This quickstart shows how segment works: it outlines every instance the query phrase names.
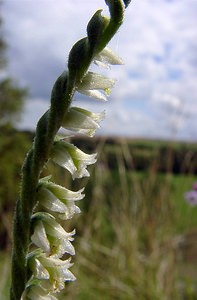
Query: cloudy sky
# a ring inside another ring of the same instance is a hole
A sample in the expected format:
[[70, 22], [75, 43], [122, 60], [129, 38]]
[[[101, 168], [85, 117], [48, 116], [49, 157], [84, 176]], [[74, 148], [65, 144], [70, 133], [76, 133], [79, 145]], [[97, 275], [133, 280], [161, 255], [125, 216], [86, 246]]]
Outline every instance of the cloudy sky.
[[[120, 135], [134, 137], [173, 138], [197, 141], [197, 0], [133, 0], [125, 14], [125, 22], [109, 46], [122, 57], [125, 63], [123, 66], [116, 66], [107, 71], [107, 75], [118, 80], [107, 103], [102, 103], [96, 100], [82, 98], [77, 94], [73, 104], [87, 108], [95, 112], [106, 110], [106, 118], [102, 123], [102, 129], [97, 133], [101, 134]], [[21, 124], [22, 128], [34, 129], [38, 119], [49, 106], [51, 89], [56, 78], [64, 70], [70, 48], [79, 39], [86, 36], [86, 25], [91, 16], [97, 9], [104, 8], [104, 14], [108, 14], [104, 0], [3, 0], [4, 35], [9, 46], [7, 54], [9, 63], [8, 68], [9, 75], [17, 79], [21, 86], [28, 86], [30, 93], [29, 98], [26, 104]]]

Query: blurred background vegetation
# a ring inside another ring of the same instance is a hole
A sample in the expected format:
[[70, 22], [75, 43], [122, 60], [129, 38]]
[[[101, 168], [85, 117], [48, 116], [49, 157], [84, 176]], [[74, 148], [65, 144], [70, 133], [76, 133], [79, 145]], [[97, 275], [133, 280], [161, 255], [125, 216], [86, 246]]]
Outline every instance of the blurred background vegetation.
[[[197, 300], [197, 207], [191, 207], [184, 201], [184, 193], [189, 190], [196, 179], [197, 169], [197, 145], [190, 143], [179, 142], [136, 140], [120, 138], [95, 138], [91, 140], [77, 137], [72, 139], [74, 143], [87, 152], [99, 152], [97, 165], [91, 167], [91, 177], [87, 179], [72, 181], [68, 173], [52, 164], [45, 170], [43, 176], [52, 173], [54, 181], [74, 190], [86, 186], [86, 197], [79, 204], [83, 213], [66, 223], [66, 231], [76, 227], [77, 231], [75, 240], [76, 254], [72, 270], [77, 278], [76, 282], [67, 284], [65, 293], [60, 295], [60, 299], [102, 299], [106, 300], [117, 299], [161, 300], [178, 299]], [[15, 204], [19, 194], [21, 165], [33, 139], [34, 133], [16, 130], [16, 125], [20, 117], [27, 94], [27, 90], [19, 87], [13, 79], [4, 76], [7, 62], [5, 56], [6, 46], [1, 33], [0, 40], [0, 180], [0, 288], [1, 300], [7, 300], [10, 280], [10, 258], [12, 235], [12, 221]]]

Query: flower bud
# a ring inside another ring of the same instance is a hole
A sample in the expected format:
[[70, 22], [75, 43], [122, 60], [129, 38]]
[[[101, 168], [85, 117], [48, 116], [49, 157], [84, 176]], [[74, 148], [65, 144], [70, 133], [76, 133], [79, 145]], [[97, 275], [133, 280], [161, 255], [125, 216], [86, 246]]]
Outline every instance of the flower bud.
[[103, 17], [101, 14], [101, 11], [103, 10], [98, 10], [93, 16], [89, 22], [87, 28], [88, 38], [89, 44], [90, 42], [90, 47], [94, 49], [97, 44], [99, 43], [102, 36], [102, 34], [104, 30], [108, 24], [109, 23], [109, 19], [107, 17]]

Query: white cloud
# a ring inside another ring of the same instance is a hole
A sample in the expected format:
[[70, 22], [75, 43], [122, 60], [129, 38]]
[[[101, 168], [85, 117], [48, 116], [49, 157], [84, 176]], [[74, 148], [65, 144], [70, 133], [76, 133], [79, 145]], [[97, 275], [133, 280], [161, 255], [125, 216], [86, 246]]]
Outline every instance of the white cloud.
[[49, 107], [49, 102], [48, 104], [45, 100], [37, 98], [33, 98], [35, 99], [29, 99], [29, 101], [26, 101], [24, 108], [24, 111], [22, 120], [20, 124], [19, 123], [19, 128], [23, 128], [27, 130], [35, 130], [37, 122], [42, 115]]
[[[191, 128], [197, 128], [197, 98], [197, 50], [197, 23], [196, 19], [197, 0], [149, 0], [137, 1], [133, 0], [125, 14], [125, 22], [111, 43], [111, 47], [124, 59], [126, 65], [111, 68], [110, 76], [118, 79], [109, 104], [96, 103], [92, 107], [101, 110], [106, 106], [108, 111], [107, 120], [103, 123], [106, 133], [114, 134], [171, 137], [171, 124], [177, 124], [177, 137], [197, 139]], [[52, 85], [57, 76], [62, 72], [66, 62], [69, 50], [74, 42], [85, 35], [87, 22], [96, 9], [105, 7], [104, 0], [80, 0], [70, 1], [58, 0], [58, 5], [56, 0], [39, 0], [39, 7], [36, 1], [30, 0], [7, 0], [4, 4], [4, 21], [9, 47], [10, 73], [19, 78], [21, 82], [31, 87], [31, 98], [43, 99], [41, 102], [33, 100], [26, 105], [32, 109], [43, 101], [48, 105]], [[25, 117], [25, 124], [33, 121], [27, 117], [27, 111]], [[36, 110], [43, 108], [41, 103]], [[180, 112], [175, 106], [180, 105]], [[90, 100], [85, 105], [90, 106]]]

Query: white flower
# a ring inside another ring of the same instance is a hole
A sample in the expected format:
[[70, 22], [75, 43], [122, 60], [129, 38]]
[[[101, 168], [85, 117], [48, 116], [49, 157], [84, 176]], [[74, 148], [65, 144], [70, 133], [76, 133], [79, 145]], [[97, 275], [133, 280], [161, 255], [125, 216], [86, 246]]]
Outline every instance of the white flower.
[[[81, 83], [77, 89], [77, 91], [90, 97], [92, 97], [99, 100], [103, 100], [106, 101], [107, 99], [107, 97], [105, 97], [110, 95], [111, 89], [114, 85], [115, 84], [115, 80], [109, 78], [99, 74], [91, 72], [88, 72], [84, 77]], [[104, 93], [103, 93], [98, 90], [103, 90]]]
[[96, 154], [87, 154], [82, 151], [75, 146], [62, 140], [61, 140], [54, 142], [54, 144], [51, 155], [52, 155], [52, 159], [54, 162], [68, 170], [71, 174], [73, 179], [78, 178], [87, 177], [90, 175], [87, 169], [86, 169], [88, 165], [94, 164], [96, 161]]
[[123, 64], [123, 60], [109, 48], [107, 47], [105, 47], [100, 53], [95, 56], [95, 58], [94, 63], [105, 68], [109, 68], [109, 65], [121, 65]]
[[60, 224], [58, 224], [53, 216], [47, 213], [35, 213], [32, 217], [32, 223], [34, 228], [34, 232], [31, 238], [32, 242], [38, 247], [39, 247], [46, 253], [52, 257], [57, 258], [62, 257], [65, 253], [69, 253], [71, 255], [75, 255], [75, 250], [71, 242], [75, 239], [72, 237], [75, 233], [75, 229], [71, 232], [66, 232]]
[[67, 189], [50, 181], [49, 182], [50, 177], [45, 177], [40, 180], [39, 183], [37, 195], [37, 199], [40, 204], [48, 211], [52, 213], [56, 213], [59, 218], [64, 220], [71, 219], [75, 213], [80, 213], [80, 209], [79, 207], [75, 205], [75, 201], [78, 201], [84, 198], [84, 194], [81, 193], [85, 190], [81, 189], [75, 192]]
[[100, 113], [93, 113], [87, 110], [77, 107], [71, 107], [64, 120], [62, 126], [67, 129], [81, 133], [85, 134], [90, 137], [93, 137], [97, 129], [100, 128], [99, 123], [101, 121], [104, 119], [105, 114], [104, 112]]
[[58, 292], [64, 289], [64, 283], [67, 281], [73, 281], [76, 279], [75, 277], [70, 270], [67, 270], [73, 265], [70, 261], [72, 260], [70, 258], [64, 261], [58, 258], [55, 258], [48, 256], [44, 253], [42, 253], [39, 249], [28, 254], [28, 263], [29, 267], [33, 274], [33, 277], [37, 279], [42, 280], [48, 284], [49, 286], [48, 291], [49, 293]]
[[21, 300], [59, 300], [54, 296], [50, 293], [51, 288], [50, 284], [47, 284], [47, 281], [43, 282], [43, 280], [38, 280], [33, 277], [27, 282], [26, 287], [22, 295]]

